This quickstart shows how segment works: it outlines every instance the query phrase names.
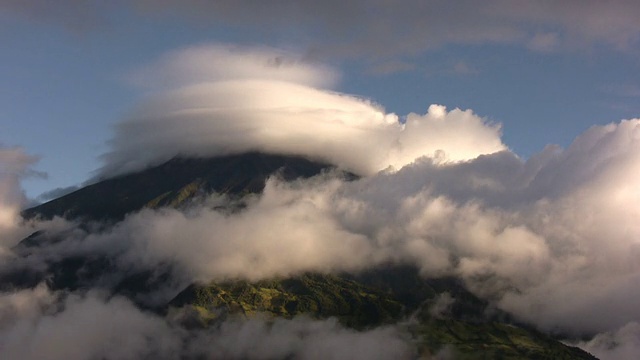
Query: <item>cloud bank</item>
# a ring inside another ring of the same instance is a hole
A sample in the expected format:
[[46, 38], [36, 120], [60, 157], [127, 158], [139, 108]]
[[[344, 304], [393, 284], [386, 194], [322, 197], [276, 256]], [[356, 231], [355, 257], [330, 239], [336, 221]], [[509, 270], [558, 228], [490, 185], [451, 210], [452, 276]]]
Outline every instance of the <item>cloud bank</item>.
[[98, 293], [74, 294], [67, 296], [49, 291], [43, 284], [35, 288], [7, 294], [0, 294], [0, 346], [5, 357], [13, 359], [35, 360], [60, 359], [79, 360], [101, 358], [120, 360], [148, 358], [163, 359], [190, 359], [213, 358], [236, 359], [285, 359], [409, 359], [415, 356], [400, 330], [392, 327], [386, 327], [360, 332], [344, 328], [333, 319], [322, 321], [300, 318], [291, 320], [255, 318], [247, 321], [240, 319], [230, 319], [208, 330], [186, 330], [171, 319], [142, 311], [126, 299], [118, 297], [108, 298]]
[[246, 48], [221, 45], [204, 45], [166, 55], [161, 61], [142, 70], [134, 76], [134, 82], [148, 85], [157, 91], [150, 99], [133, 111], [130, 117], [119, 124], [110, 143], [111, 151], [104, 155], [105, 166], [98, 172], [102, 177], [136, 170], [165, 161], [174, 156], [210, 156], [258, 150], [271, 153], [303, 155], [330, 162], [361, 174], [371, 174], [390, 166], [399, 168], [422, 156], [437, 158], [440, 162], [465, 160], [506, 149], [500, 138], [500, 125], [489, 123], [468, 110], [448, 110], [433, 104], [425, 115], [409, 114], [402, 123], [396, 115], [385, 113], [381, 106], [368, 100], [327, 90], [325, 86], [332, 84], [337, 77], [334, 71], [322, 66], [305, 63], [295, 55], [268, 48]]
[[544, 329], [582, 335], [614, 330], [640, 318], [635, 299], [639, 296], [640, 266], [637, 261], [640, 250], [640, 227], [637, 220], [640, 215], [640, 118], [588, 129], [565, 150], [551, 146], [524, 162], [508, 150], [457, 163], [440, 163], [437, 159], [425, 157], [396, 171], [381, 172], [357, 181], [346, 182], [329, 174], [303, 181], [284, 183], [275, 178], [269, 181], [262, 195], [245, 199], [246, 209], [237, 213], [225, 213], [216, 206], [228, 200], [216, 197], [185, 212], [172, 209], [143, 210], [104, 232], [67, 236], [67, 241], [49, 247], [34, 249], [28, 258], [31, 263], [64, 256], [102, 252], [116, 257], [122, 269], [152, 269], [172, 264], [175, 278], [186, 282], [242, 278], [252, 280], [310, 272], [355, 272], [385, 263], [411, 264], [419, 267], [425, 277], [452, 275], [463, 279], [472, 291], [515, 315]]

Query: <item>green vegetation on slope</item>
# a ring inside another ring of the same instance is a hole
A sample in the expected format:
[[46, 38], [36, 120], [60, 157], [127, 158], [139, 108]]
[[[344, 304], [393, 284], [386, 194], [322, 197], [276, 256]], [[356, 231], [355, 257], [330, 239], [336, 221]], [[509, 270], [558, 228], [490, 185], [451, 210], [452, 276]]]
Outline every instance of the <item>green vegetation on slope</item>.
[[356, 282], [336, 276], [308, 274], [300, 277], [251, 283], [244, 281], [228, 282], [203, 286], [192, 285], [176, 297], [169, 305], [176, 306], [190, 305], [203, 309], [243, 314], [249, 316], [258, 313], [287, 318], [303, 314], [316, 318], [337, 317], [344, 325], [360, 329], [392, 322], [400, 318], [404, 312], [404, 307], [389, 294], [370, 288]]
[[[343, 325], [360, 330], [387, 324], [398, 324], [407, 330], [415, 340], [420, 354], [433, 355], [443, 351], [451, 353], [455, 359], [596, 359], [589, 354], [579, 349], [571, 347], [533, 329], [519, 326], [503, 321], [509, 316], [496, 310], [488, 317], [488, 304], [466, 291], [452, 279], [423, 280], [415, 269], [399, 267], [373, 271], [358, 277], [369, 280], [369, 284], [344, 276], [309, 274], [293, 278], [268, 280], [255, 282], [235, 281], [190, 286], [171, 301], [170, 306], [193, 309], [199, 318], [199, 326], [210, 326], [232, 314], [248, 317], [257, 315], [288, 318], [303, 315], [318, 319], [336, 317]], [[452, 299], [439, 313], [433, 313], [434, 306], [441, 297]]]

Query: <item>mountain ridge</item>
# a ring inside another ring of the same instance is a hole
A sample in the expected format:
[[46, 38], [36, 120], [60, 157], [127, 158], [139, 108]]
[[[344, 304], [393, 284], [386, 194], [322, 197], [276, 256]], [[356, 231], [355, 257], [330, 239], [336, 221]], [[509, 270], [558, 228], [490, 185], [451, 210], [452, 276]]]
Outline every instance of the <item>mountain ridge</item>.
[[254, 152], [210, 158], [195, 158], [177, 157], [157, 166], [133, 173], [121, 175], [94, 183], [58, 198], [22, 211], [22, 216], [28, 220], [37, 216], [46, 219], [58, 216], [70, 219], [79, 218], [98, 221], [111, 220], [121, 220], [128, 213], [147, 207], [175, 206], [196, 195], [213, 193], [237, 195], [261, 192], [268, 177], [276, 174], [286, 181], [314, 176], [337, 167], [329, 164], [309, 160], [305, 157], [288, 155], [274, 155]]

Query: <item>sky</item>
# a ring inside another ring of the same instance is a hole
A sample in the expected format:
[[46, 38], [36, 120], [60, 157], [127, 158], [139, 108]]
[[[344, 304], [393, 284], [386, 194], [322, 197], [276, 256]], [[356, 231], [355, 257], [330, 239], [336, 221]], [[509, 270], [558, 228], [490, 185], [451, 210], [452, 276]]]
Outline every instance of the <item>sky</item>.
[[0, 144], [6, 148], [22, 147], [27, 154], [40, 158], [29, 177], [22, 179], [22, 186], [31, 200], [50, 190], [78, 185], [94, 177], [105, 165], [104, 155], [112, 152], [112, 143], [120, 123], [127, 122], [136, 108], [163, 85], [143, 75], [169, 54], [195, 47], [218, 46], [266, 47], [293, 54], [293, 58], [327, 68], [332, 81], [321, 85], [334, 91], [367, 99], [402, 122], [412, 113], [425, 115], [433, 103], [450, 109], [470, 110], [487, 121], [501, 125], [502, 143], [524, 159], [553, 143], [565, 147], [589, 127], [637, 117], [640, 112], [640, 27], [636, 21], [640, 14], [640, 6], [634, 1], [484, 1], [357, 1], [266, 1], [134, 1], [92, 2], [62, 1], [54, 2], [4, 0], [0, 2], [0, 41], [2, 45], [0, 75]]

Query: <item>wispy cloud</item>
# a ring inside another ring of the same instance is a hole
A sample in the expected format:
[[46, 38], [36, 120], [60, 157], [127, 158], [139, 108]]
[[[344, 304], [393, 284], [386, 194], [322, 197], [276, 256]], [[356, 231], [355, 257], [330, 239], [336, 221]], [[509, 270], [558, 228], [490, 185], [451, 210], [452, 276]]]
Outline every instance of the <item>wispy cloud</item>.
[[585, 48], [593, 49], [595, 45], [605, 45], [620, 51], [634, 51], [640, 31], [637, 20], [640, 16], [640, 6], [634, 0], [621, 0], [606, 2], [596, 0], [528, 1], [493, 0], [481, 2], [465, 0], [454, 3], [440, 0], [429, 1], [407, 0], [392, 3], [382, 0], [367, 1], [359, 0], [346, 2], [305, 0], [293, 3], [278, 1], [224, 1], [207, 2], [196, 0], [177, 0], [117, 2], [109, 5], [71, 1], [59, 1], [54, 5], [37, 1], [8, 1], [0, 2], [1, 9], [44, 21], [62, 24], [70, 29], [87, 30], [100, 23], [110, 23], [116, 16], [125, 12], [139, 16], [164, 18], [170, 17], [200, 24], [236, 26], [255, 32], [281, 34], [278, 29], [296, 29], [295, 34], [304, 34], [309, 40], [308, 46], [316, 54], [336, 56], [386, 56], [399, 53], [412, 54], [450, 44], [511, 44], [527, 47], [535, 51], [542, 51]]

